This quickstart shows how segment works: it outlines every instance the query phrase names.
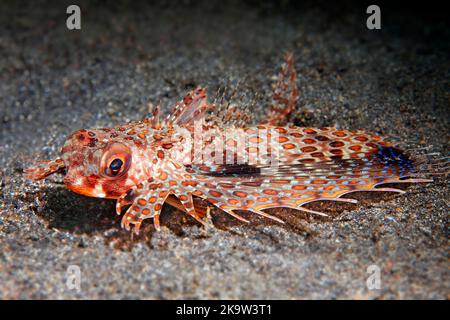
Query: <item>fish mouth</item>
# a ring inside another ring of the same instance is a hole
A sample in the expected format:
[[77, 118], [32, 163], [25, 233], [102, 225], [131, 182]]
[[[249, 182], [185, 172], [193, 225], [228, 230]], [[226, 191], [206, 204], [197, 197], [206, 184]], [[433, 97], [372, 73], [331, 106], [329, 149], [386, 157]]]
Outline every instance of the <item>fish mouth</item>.
[[67, 173], [64, 178], [64, 183], [69, 190], [75, 193], [90, 197], [95, 197], [104, 198], [105, 196], [104, 192], [96, 188], [97, 184], [96, 181], [94, 182], [90, 179], [82, 175], [77, 172], [72, 172], [71, 173], [69, 169], [68, 175]]
[[83, 182], [79, 184], [77, 183], [73, 183], [65, 179], [65, 184], [68, 189], [73, 192], [84, 196], [96, 198], [111, 199], [115, 199], [119, 198], [122, 193], [115, 193], [108, 191], [106, 191], [101, 188], [101, 184], [91, 185], [85, 182], [89, 181], [85, 178], [81, 178], [83, 179], [79, 180]]
[[65, 184], [68, 189], [74, 193], [89, 197], [99, 197], [103, 198], [104, 197], [101, 193], [100, 195], [94, 192], [94, 189], [89, 187], [77, 185], [69, 183], [66, 182]]
[[76, 167], [74, 168], [70, 168], [64, 178], [64, 183], [67, 188], [71, 191], [75, 193], [90, 197], [98, 198], [111, 199], [117, 199], [123, 192], [120, 190], [115, 190], [115, 184], [111, 183], [100, 176], [95, 174], [87, 175], [82, 174]]

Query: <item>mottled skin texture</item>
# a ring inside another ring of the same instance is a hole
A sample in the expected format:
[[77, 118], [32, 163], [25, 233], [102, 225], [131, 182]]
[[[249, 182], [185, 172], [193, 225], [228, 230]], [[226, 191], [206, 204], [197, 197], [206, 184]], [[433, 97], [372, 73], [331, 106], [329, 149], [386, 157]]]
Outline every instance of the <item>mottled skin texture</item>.
[[245, 222], [234, 210], [247, 210], [282, 223], [279, 219], [262, 210], [279, 207], [286, 207], [321, 215], [325, 214], [304, 208], [304, 204], [320, 200], [357, 202], [343, 196], [354, 191], [389, 191], [403, 193], [398, 189], [377, 187], [381, 184], [407, 182], [427, 182], [432, 180], [420, 178], [429, 171], [418, 168], [418, 164], [378, 136], [360, 130], [342, 130], [334, 128], [307, 128], [291, 126], [283, 126], [296, 104], [298, 93], [292, 55], [288, 54], [274, 89], [273, 102], [265, 123], [257, 126], [240, 128], [231, 126], [227, 130], [219, 120], [207, 118], [206, 111], [215, 107], [207, 102], [206, 89], [198, 88], [188, 94], [175, 106], [174, 110], [164, 121], [160, 121], [158, 107], [150, 118], [116, 127], [77, 131], [69, 136], [61, 151], [61, 157], [53, 161], [43, 161], [36, 167], [24, 171], [28, 178], [38, 180], [58, 171], [67, 170], [64, 180], [67, 187], [74, 192], [93, 197], [117, 199], [117, 213], [121, 214], [123, 206], [130, 205], [122, 219], [122, 226], [128, 230], [134, 224], [134, 231], [138, 234], [142, 221], [152, 217], [156, 229], [160, 229], [159, 218], [163, 204], [168, 203], [182, 210], [203, 224], [208, 208], [196, 202], [200, 198]]

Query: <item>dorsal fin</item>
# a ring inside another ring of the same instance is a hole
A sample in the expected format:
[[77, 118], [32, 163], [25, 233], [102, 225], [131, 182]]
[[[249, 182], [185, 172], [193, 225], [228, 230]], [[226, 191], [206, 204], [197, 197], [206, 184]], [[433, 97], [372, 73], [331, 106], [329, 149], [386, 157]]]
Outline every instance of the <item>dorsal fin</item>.
[[155, 128], [159, 129], [160, 127], [160, 105], [157, 105], [154, 109], [152, 113], [151, 121], [151, 125]]
[[288, 120], [295, 107], [299, 93], [296, 82], [297, 78], [297, 73], [294, 64], [294, 59], [292, 51], [285, 54], [285, 62], [282, 66], [281, 71], [278, 76], [278, 79], [273, 88], [272, 106], [264, 122], [271, 125], [284, 125]]
[[188, 93], [181, 101], [177, 103], [172, 113], [168, 116], [166, 120], [168, 125], [173, 124], [181, 126], [191, 123], [193, 121], [201, 120], [204, 116], [208, 105], [207, 101], [206, 88], [197, 87], [196, 89]]

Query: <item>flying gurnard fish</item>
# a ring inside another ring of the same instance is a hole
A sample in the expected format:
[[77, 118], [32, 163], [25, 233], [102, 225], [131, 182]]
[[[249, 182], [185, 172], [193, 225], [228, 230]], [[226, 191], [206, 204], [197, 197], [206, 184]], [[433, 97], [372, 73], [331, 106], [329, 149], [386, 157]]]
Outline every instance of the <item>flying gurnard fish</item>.
[[404, 193], [401, 189], [382, 187], [383, 184], [430, 182], [429, 175], [442, 173], [443, 168], [415, 159], [392, 145], [377, 135], [358, 130], [344, 130], [331, 127], [315, 128], [283, 125], [296, 105], [298, 94], [293, 56], [288, 53], [274, 88], [272, 103], [265, 121], [257, 126], [240, 126], [232, 125], [226, 128], [219, 118], [207, 114], [216, 106], [208, 102], [205, 89], [199, 87], [186, 95], [174, 108], [173, 112], [164, 120], [160, 121], [159, 107], [154, 110], [151, 117], [110, 128], [88, 129], [79, 130], [70, 135], [62, 148], [60, 157], [50, 161], [39, 161], [36, 167], [25, 170], [26, 177], [38, 181], [53, 173], [65, 171], [64, 184], [73, 192], [92, 197], [117, 199], [116, 212], [121, 215], [124, 207], [129, 206], [122, 219], [122, 226], [128, 230], [134, 224], [134, 232], [138, 233], [142, 222], [151, 217], [156, 229], [160, 229], [159, 217], [164, 203], [175, 206], [203, 224], [210, 206], [198, 203], [208, 203], [243, 221], [248, 221], [237, 214], [235, 210], [246, 210], [282, 223], [280, 219], [267, 213], [266, 209], [282, 207], [297, 209], [312, 214], [325, 215], [324, 213], [305, 208], [304, 204], [324, 200], [356, 203], [355, 199], [344, 197], [350, 193], [360, 191], [382, 191]]

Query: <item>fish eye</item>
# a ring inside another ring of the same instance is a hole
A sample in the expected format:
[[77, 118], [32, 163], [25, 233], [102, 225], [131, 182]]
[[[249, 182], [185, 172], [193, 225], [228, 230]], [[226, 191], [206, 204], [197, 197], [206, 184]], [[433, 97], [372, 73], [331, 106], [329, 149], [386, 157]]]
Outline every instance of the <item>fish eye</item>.
[[117, 178], [125, 174], [128, 170], [130, 166], [131, 162], [131, 153], [128, 147], [120, 143], [113, 143], [107, 147], [102, 157], [100, 171], [102, 175], [108, 178]]
[[119, 172], [123, 164], [123, 161], [121, 159], [117, 158], [110, 163], [109, 168], [112, 174], [113, 173], [115, 175]]

